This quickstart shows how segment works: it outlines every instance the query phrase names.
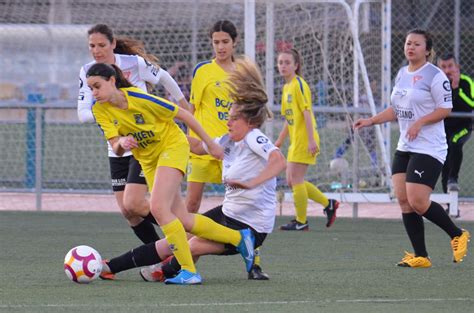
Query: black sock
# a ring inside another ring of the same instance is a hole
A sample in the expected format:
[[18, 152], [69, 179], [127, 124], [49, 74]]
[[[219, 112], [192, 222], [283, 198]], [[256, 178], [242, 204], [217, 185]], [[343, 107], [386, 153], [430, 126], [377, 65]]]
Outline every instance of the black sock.
[[160, 239], [153, 225], [148, 220], [144, 219], [142, 222], [135, 226], [131, 227], [134, 232], [139, 239], [145, 244], [157, 241]]
[[415, 212], [410, 213], [402, 213], [403, 222], [407, 233], [410, 240], [414, 249], [415, 255], [418, 256], [427, 257], [428, 255], [426, 249], [424, 233], [424, 225], [423, 218]]
[[462, 230], [456, 226], [441, 205], [431, 200], [431, 204], [430, 206], [423, 216], [433, 223], [438, 226], [442, 229], [452, 238], [462, 235]]
[[116, 273], [133, 268], [150, 265], [156, 264], [162, 261], [157, 252], [155, 246], [155, 241], [141, 246], [137, 248], [133, 249], [126, 253], [118, 257], [111, 259], [108, 263], [110, 269], [112, 273]]
[[162, 264], [162, 271], [166, 278], [172, 278], [176, 276], [181, 268], [181, 267], [176, 258], [174, 257], [166, 264]]
[[157, 221], [156, 220], [152, 214], [151, 215], [151, 211], [146, 217], [143, 218], [146, 220], [147, 220], [152, 223], [156, 225], [158, 225]]

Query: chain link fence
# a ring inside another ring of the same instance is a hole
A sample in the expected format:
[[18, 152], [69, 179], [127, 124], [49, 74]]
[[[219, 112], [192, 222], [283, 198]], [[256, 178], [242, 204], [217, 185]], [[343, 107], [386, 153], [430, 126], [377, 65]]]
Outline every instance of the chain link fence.
[[[7, 148], [2, 151], [3, 166], [0, 170], [0, 190], [33, 190], [37, 177], [34, 173], [35, 145], [35, 126], [44, 124], [43, 163], [47, 165], [42, 175], [44, 188], [75, 192], [83, 190], [109, 191], [108, 165], [105, 146], [98, 130], [92, 125], [79, 125], [75, 111], [77, 89], [77, 76], [81, 65], [89, 61], [86, 32], [89, 24], [108, 23], [120, 34], [143, 40], [148, 50], [160, 57], [163, 67], [176, 70], [175, 77], [185, 90], [189, 88], [189, 71], [196, 62], [210, 58], [212, 53], [206, 31], [213, 22], [224, 17], [234, 21], [244, 38], [244, 1], [168, 1], [164, 0], [128, 2], [121, 0], [94, 1], [26, 0], [19, 1], [5, 0], [0, 2], [1, 51], [0, 92], [0, 144]], [[328, 170], [331, 159], [342, 154], [351, 160], [353, 152], [350, 147], [353, 140], [350, 129], [351, 120], [345, 109], [353, 103], [351, 70], [352, 65], [350, 32], [341, 29], [347, 26], [347, 19], [332, 4], [321, 8], [310, 1], [290, 2], [275, 1], [275, 49], [283, 48], [292, 43], [302, 50], [308, 66], [305, 77], [312, 88], [314, 104], [321, 108], [316, 110], [324, 154], [320, 156], [318, 165], [311, 170], [310, 175], [325, 191], [330, 190], [332, 179]], [[452, 53], [457, 56], [463, 73], [474, 76], [474, 58], [470, 55], [474, 44], [474, 0], [398, 0], [391, 2], [391, 71], [393, 79], [399, 68], [405, 64], [403, 48], [406, 31], [415, 28], [425, 28], [433, 34], [435, 51], [439, 54]], [[360, 40], [372, 84], [376, 104], [381, 104], [382, 87], [380, 83], [382, 39], [382, 1], [371, 1], [360, 9]], [[369, 132], [361, 139], [365, 157], [365, 170], [368, 176], [361, 186], [380, 188], [378, 180], [381, 159], [373, 133]], [[461, 198], [474, 198], [474, 144], [471, 139], [464, 147], [464, 160], [460, 175]], [[267, 64], [264, 44], [268, 30], [265, 25], [266, 7], [271, 1], [257, 0], [256, 4], [257, 14], [257, 36], [256, 59], [264, 73], [275, 64]], [[332, 41], [340, 46], [326, 47], [327, 68], [341, 72], [334, 85], [324, 86], [331, 77], [326, 77], [318, 67], [321, 57], [318, 44], [324, 45]], [[68, 28], [67, 35], [49, 34], [55, 43], [39, 40], [38, 29], [47, 24], [57, 24], [57, 29]], [[395, 149], [398, 136], [396, 125], [391, 126], [391, 152]], [[276, 119], [269, 129], [275, 139], [281, 126], [280, 121]], [[281, 81], [275, 76], [275, 104], [279, 101]], [[328, 24], [328, 37], [318, 28], [323, 22]], [[45, 74], [51, 68], [58, 69], [59, 78]], [[362, 85], [359, 106], [367, 105]], [[33, 107], [42, 105], [42, 115], [36, 115]], [[34, 83], [36, 75], [40, 75], [41, 87]], [[243, 44], [239, 43], [238, 53], [243, 53]], [[344, 108], [339, 113], [328, 108]], [[193, 41], [198, 50], [191, 51]], [[68, 142], [68, 138], [75, 138], [74, 143]], [[193, 32], [192, 23], [197, 26]]]
[[[406, 32], [414, 28], [423, 28], [429, 31], [433, 37], [435, 55], [439, 57], [448, 53], [455, 55], [461, 67], [461, 72], [471, 77], [474, 75], [474, 35], [474, 1], [466, 0], [435, 0], [431, 1], [411, 0], [392, 1], [392, 78], [405, 62], [403, 48]], [[471, 138], [464, 146], [464, 158], [459, 177], [460, 197], [474, 198], [474, 142]], [[437, 192], [442, 192], [440, 180], [437, 185]]]

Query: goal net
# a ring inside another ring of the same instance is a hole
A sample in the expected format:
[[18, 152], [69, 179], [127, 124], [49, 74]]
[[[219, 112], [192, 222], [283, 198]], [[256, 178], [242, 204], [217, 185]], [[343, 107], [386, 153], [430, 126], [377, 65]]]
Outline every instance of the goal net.
[[[7, 192], [35, 192], [39, 196], [46, 192], [99, 194], [111, 192], [106, 146], [100, 132], [95, 125], [79, 124], [76, 113], [79, 68], [91, 60], [87, 47], [87, 28], [97, 23], [106, 23], [120, 36], [127, 36], [142, 40], [146, 46], [147, 51], [159, 57], [161, 66], [169, 71], [179, 83], [185, 93], [189, 92], [192, 69], [197, 62], [212, 58], [212, 48], [208, 33], [210, 28], [217, 20], [228, 19], [236, 25], [241, 35], [237, 48], [237, 54], [244, 53], [247, 40], [245, 31], [250, 1], [199, 1], [195, 0], [169, 1], [80, 0], [70, 1], [7, 0], [0, 3], [0, 65], [2, 72], [0, 79], [0, 142], [3, 148], [3, 165], [0, 169], [0, 190]], [[254, 2], [255, 24], [251, 26], [255, 35], [254, 56], [266, 80], [272, 107], [277, 114], [264, 130], [275, 140], [282, 126], [279, 111], [283, 82], [276, 69], [276, 58], [279, 51], [292, 47], [299, 50], [303, 58], [303, 76], [310, 86], [321, 142], [318, 164], [310, 167], [308, 178], [326, 191], [349, 191], [353, 190], [388, 191], [383, 151], [374, 129], [353, 134], [350, 127], [355, 117], [370, 114], [370, 98], [378, 109], [382, 109], [382, 4], [378, 1], [363, 2], [355, 12], [353, 1], [269, 1], [260, 0]], [[353, 36], [356, 30], [362, 54], [356, 55], [357, 48]], [[367, 92], [363, 78], [370, 82], [372, 92]], [[207, 192], [223, 192], [217, 186]], [[168, 96], [158, 88], [157, 93], [162, 96]], [[360, 66], [361, 61], [365, 66], [367, 73]], [[385, 138], [391, 138], [389, 129]]]

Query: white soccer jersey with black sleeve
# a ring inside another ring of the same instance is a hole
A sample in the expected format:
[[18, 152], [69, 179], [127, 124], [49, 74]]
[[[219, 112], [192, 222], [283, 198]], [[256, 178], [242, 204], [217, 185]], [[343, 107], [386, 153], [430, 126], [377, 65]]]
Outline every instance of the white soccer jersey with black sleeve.
[[[179, 87], [172, 77], [165, 70], [158, 68], [141, 57], [136, 55], [127, 55], [115, 54], [115, 63], [122, 71], [125, 77], [130, 83], [144, 91], [147, 91], [146, 84], [147, 82], [153, 85], [160, 83], [164, 86], [166, 90], [172, 94], [175, 99], [182, 100], [184, 97]], [[92, 111], [92, 107], [95, 101], [93, 98], [91, 90], [87, 85], [86, 78], [86, 74], [90, 67], [97, 62], [93, 61], [81, 67], [80, 73], [78, 107], [78, 118], [83, 123], [94, 123], [95, 121]], [[108, 149], [109, 157], [117, 157], [109, 144]], [[123, 156], [131, 155], [131, 152], [126, 152]]]
[[413, 72], [409, 72], [407, 66], [401, 68], [397, 75], [391, 97], [391, 104], [396, 114], [398, 120], [400, 131], [400, 137], [398, 143], [397, 150], [408, 152], [412, 152], [429, 155], [444, 163], [447, 153], [447, 144], [443, 121], [423, 126], [415, 139], [410, 142], [406, 136], [408, 129], [419, 119], [431, 113], [438, 108], [452, 108], [452, 100], [450, 82], [444, 73], [438, 68], [431, 63], [427, 63], [419, 69]]
[[[223, 204], [223, 213], [227, 216], [244, 223], [254, 228], [257, 232], [264, 233], [269, 233], [273, 230], [275, 219], [276, 195], [276, 178], [272, 178], [252, 189], [246, 189], [234, 188], [225, 184], [225, 196]], [[223, 171], [223, 181], [230, 180], [248, 181], [259, 175], [266, 166], [271, 152], [279, 149], [258, 129], [253, 129], [241, 141], [237, 142], [232, 141], [227, 134], [222, 137], [216, 138], [216, 142], [224, 148]]]

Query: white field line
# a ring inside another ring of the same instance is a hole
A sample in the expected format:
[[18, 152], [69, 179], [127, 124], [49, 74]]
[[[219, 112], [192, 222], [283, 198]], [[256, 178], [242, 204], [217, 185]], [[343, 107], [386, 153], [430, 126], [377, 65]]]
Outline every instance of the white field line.
[[310, 304], [325, 303], [323, 304], [338, 303], [400, 303], [423, 302], [444, 302], [448, 301], [455, 302], [474, 302], [474, 298], [428, 298], [410, 299], [406, 298], [396, 299], [372, 299], [337, 299], [317, 300], [283, 301], [267, 301], [245, 302], [234, 302], [224, 303], [220, 302], [208, 303], [181, 303], [159, 304], [154, 304], [150, 303], [146, 304], [141, 303], [127, 304], [108, 304], [104, 303], [100, 304], [36, 304], [0, 304], [0, 309], [34, 308], [49, 308], [47, 307], [56, 308], [113, 308], [117, 307], [146, 308], [182, 307], [206, 307], [229, 306], [245, 306], [278, 305], [287, 305]]

